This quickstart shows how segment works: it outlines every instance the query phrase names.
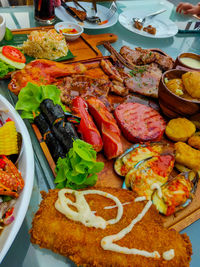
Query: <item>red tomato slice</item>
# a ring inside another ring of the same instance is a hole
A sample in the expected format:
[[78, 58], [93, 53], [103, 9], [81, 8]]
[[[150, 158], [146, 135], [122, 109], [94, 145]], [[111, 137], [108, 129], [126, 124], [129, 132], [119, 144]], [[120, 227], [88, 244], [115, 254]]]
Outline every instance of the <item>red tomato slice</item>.
[[2, 54], [9, 59], [16, 62], [25, 63], [26, 61], [26, 59], [22, 52], [16, 48], [11, 46], [3, 46], [2, 50]]

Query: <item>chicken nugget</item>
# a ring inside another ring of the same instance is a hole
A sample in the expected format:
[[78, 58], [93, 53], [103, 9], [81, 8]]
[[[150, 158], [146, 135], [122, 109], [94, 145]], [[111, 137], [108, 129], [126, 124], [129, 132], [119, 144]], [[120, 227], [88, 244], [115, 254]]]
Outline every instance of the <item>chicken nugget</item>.
[[190, 95], [194, 98], [200, 98], [200, 72], [196, 71], [192, 71], [194, 72], [188, 72], [182, 75], [182, 78], [184, 86], [189, 95]]
[[197, 150], [191, 147], [185, 143], [181, 142], [177, 142], [175, 145], [175, 161], [193, 170], [198, 171], [200, 170], [200, 151]]
[[185, 118], [178, 118], [170, 120], [166, 127], [165, 132], [169, 139], [173, 140], [174, 141], [187, 141], [187, 139], [195, 133], [196, 129], [195, 125], [192, 122]]
[[195, 136], [191, 136], [188, 140], [188, 144], [193, 147], [199, 150], [200, 150], [200, 136], [198, 135], [193, 135]]

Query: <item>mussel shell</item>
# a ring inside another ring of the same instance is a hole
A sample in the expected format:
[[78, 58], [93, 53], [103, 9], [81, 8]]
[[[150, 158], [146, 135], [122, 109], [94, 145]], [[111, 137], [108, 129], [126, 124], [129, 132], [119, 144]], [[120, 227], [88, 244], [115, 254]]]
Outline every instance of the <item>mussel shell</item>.
[[[185, 178], [186, 179], [190, 181], [191, 183], [192, 188], [191, 188], [189, 197], [185, 202], [180, 205], [176, 207], [174, 212], [177, 212], [188, 206], [192, 201], [193, 199], [193, 197], [196, 191], [199, 179], [199, 177], [198, 173], [193, 171], [188, 171], [190, 172], [186, 172], [178, 174], [177, 176], [171, 179], [166, 183], [161, 186], [161, 190], [165, 188], [174, 180], [178, 179], [179, 176], [184, 176]], [[152, 195], [152, 200], [154, 204], [159, 211], [161, 213], [165, 215], [166, 215], [164, 211], [164, 210], [167, 211], [167, 207], [168, 208], [163, 198], [159, 198], [158, 195], [157, 191], [155, 191]]]
[[[152, 143], [136, 144], [135, 144], [129, 148], [122, 154], [117, 158], [114, 164], [114, 169], [116, 173], [120, 176], [124, 176], [121, 172], [121, 168], [123, 164], [123, 158], [128, 154], [135, 150], [137, 148], [142, 147], [144, 147], [142, 148], [156, 145], [160, 145], [161, 147], [168, 146], [167, 142], [166, 144], [161, 142], [152, 142]], [[135, 166], [134, 164], [133, 169]]]

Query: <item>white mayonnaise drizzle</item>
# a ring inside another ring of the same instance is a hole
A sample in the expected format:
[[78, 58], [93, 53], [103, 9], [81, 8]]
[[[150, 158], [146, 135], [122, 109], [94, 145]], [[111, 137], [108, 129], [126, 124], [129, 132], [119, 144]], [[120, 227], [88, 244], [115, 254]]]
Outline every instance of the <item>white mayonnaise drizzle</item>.
[[162, 197], [162, 193], [161, 186], [157, 183], [153, 183], [151, 186], [151, 190], [157, 189], [158, 195], [161, 199]]
[[134, 199], [134, 203], [135, 202], [145, 201], [146, 199], [146, 197], [144, 196], [140, 196], [142, 197], [138, 197]]
[[[105, 209], [109, 209], [116, 208], [118, 206], [116, 205], [112, 206], [107, 206], [103, 208]], [[132, 203], [130, 202], [126, 202], [121, 204], [123, 205], [121, 206], [123, 206], [127, 205]]]
[[[62, 213], [68, 218], [83, 223], [85, 226], [105, 229], [108, 224], [112, 224], [116, 223], [121, 219], [123, 212], [123, 207], [121, 203], [118, 198], [108, 193], [99, 190], [95, 190], [77, 191], [69, 189], [63, 189], [58, 192], [58, 198], [55, 204], [55, 208]], [[139, 255], [147, 257], [156, 258], [160, 258], [159, 252], [157, 251], [150, 252], [133, 248], [122, 247], [114, 243], [112, 243], [121, 239], [133, 229], [134, 225], [138, 222], [143, 218], [150, 208], [152, 204], [152, 200], [149, 200], [141, 212], [126, 228], [122, 229], [119, 233], [112, 235], [104, 237], [101, 241], [101, 245], [104, 250], [108, 250], [120, 253], [129, 254]], [[94, 215], [95, 211], [91, 211], [91, 210], [84, 196], [84, 195], [88, 194], [98, 194], [109, 198], [113, 200], [116, 204], [115, 206], [109, 206], [104, 209], [109, 209], [113, 208], [118, 207], [117, 218], [106, 221], [101, 217]], [[170, 260], [174, 258], [175, 254], [174, 249], [170, 249], [162, 254], [163, 260]], [[71, 193], [76, 197], [76, 201], [72, 203], [72, 201], [64, 195], [67, 193]], [[146, 200], [146, 197], [138, 197], [133, 201], [137, 202]], [[69, 205], [76, 207], [77, 211], [72, 210]], [[153, 184], [155, 188], [159, 190], [157, 184]], [[130, 204], [132, 202], [126, 202], [122, 204], [124, 205]]]
[[169, 250], [164, 252], [162, 256], [163, 256], [163, 259], [168, 260], [168, 261], [174, 258], [175, 255], [174, 250], [175, 249], [171, 249]]
[[[114, 224], [118, 222], [121, 218], [123, 213], [123, 207], [121, 203], [118, 198], [108, 193], [99, 190], [95, 190], [77, 191], [69, 189], [63, 189], [58, 192], [58, 198], [55, 204], [55, 208], [63, 214], [68, 218], [83, 223], [85, 226], [105, 229], [108, 223], [109, 224]], [[97, 194], [112, 199], [116, 204], [118, 208], [118, 210], [117, 215], [115, 219], [111, 219], [107, 221], [102, 218], [102, 217], [93, 215], [95, 214], [92, 212], [84, 196], [87, 194]], [[72, 203], [72, 201], [64, 195], [67, 193], [75, 194], [73, 195], [76, 197], [76, 201]], [[72, 210], [69, 206], [70, 205], [76, 207], [77, 211]]]

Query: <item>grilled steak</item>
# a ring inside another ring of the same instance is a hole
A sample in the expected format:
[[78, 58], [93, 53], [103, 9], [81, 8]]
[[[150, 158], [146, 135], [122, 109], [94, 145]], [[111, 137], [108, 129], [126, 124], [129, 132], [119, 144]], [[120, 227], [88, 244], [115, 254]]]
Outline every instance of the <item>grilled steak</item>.
[[159, 83], [162, 73], [161, 71], [155, 63], [151, 63], [150, 65], [140, 66], [142, 67], [134, 68], [136, 69], [130, 73], [132, 73], [132, 77], [130, 78], [126, 78], [124, 82], [126, 87], [131, 91], [134, 92], [144, 95], [149, 96], [156, 98], [158, 97], [158, 87]]

